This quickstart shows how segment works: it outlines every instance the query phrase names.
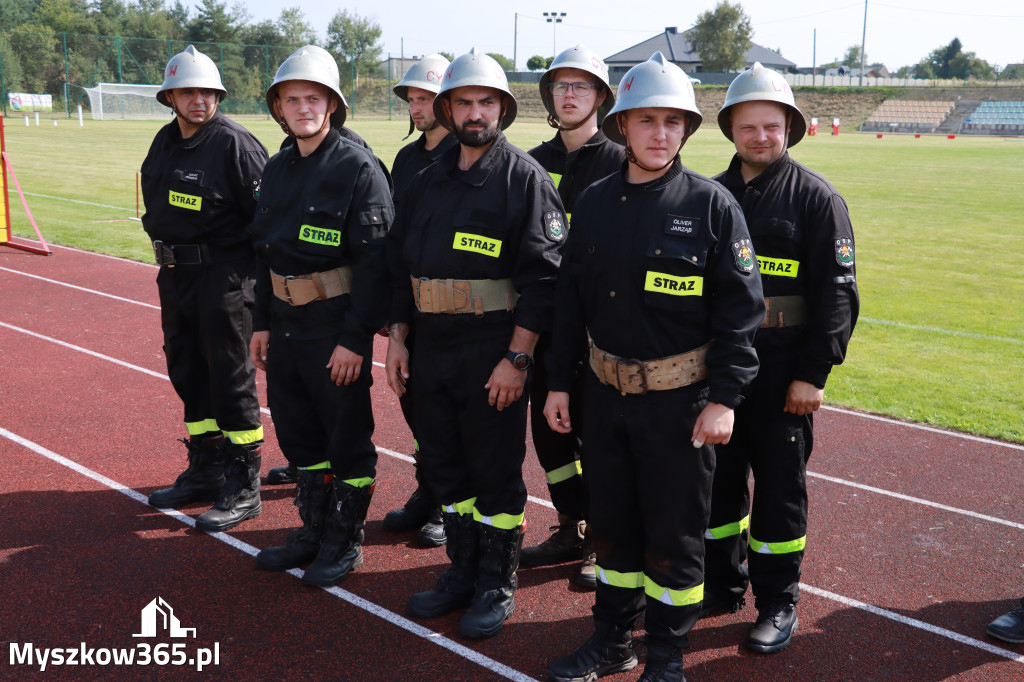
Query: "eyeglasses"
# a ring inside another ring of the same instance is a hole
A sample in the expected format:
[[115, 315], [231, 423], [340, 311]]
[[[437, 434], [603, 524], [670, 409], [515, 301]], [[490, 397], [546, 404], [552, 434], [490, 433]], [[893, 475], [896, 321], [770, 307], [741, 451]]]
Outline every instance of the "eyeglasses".
[[595, 87], [595, 83], [577, 82], [550, 82], [548, 85], [551, 93], [556, 96], [565, 96], [571, 88], [573, 92], [576, 96], [583, 97], [588, 96]]

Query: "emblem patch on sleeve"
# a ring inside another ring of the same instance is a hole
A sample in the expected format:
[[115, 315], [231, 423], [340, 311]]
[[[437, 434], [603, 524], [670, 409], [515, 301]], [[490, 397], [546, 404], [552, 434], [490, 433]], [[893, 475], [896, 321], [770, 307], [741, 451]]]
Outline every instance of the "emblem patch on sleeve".
[[835, 252], [838, 265], [848, 268], [854, 266], [854, 247], [852, 239], [839, 239], [835, 241]]
[[557, 211], [549, 211], [544, 214], [543, 220], [546, 233], [549, 239], [556, 242], [561, 242], [564, 238], [566, 230], [565, 224], [561, 212]]
[[755, 262], [753, 251], [752, 252], [750, 239], [744, 238], [732, 243], [735, 259], [735, 263], [738, 270], [745, 273], [749, 273], [753, 270]]
[[253, 198], [258, 201], [260, 197], [261, 187], [261, 177], [252, 181], [251, 185]]

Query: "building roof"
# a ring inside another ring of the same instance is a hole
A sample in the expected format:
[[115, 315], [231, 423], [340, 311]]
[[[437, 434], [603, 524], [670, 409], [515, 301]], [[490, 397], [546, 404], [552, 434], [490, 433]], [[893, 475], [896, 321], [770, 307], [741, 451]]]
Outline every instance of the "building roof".
[[[661, 51], [666, 58], [682, 67], [699, 65], [703, 61], [689, 42], [684, 32], [678, 32], [677, 27], [667, 27], [664, 32], [604, 59], [607, 65], [635, 64], [648, 60], [655, 51]], [[795, 63], [770, 50], [752, 42], [745, 56], [748, 67], [756, 61], [769, 68], [785, 70], [797, 67]]]

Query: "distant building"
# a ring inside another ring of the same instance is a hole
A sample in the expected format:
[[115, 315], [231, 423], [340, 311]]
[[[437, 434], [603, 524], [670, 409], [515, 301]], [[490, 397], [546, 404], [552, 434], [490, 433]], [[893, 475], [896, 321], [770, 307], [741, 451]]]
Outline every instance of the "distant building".
[[418, 56], [410, 57], [391, 57], [383, 60], [378, 63], [378, 76], [382, 78], [389, 78], [396, 81], [401, 80], [407, 70], [422, 58]]
[[[823, 75], [834, 77], [846, 77], [859, 78], [861, 73], [861, 69], [841, 66], [836, 68], [830, 68], [823, 71]], [[872, 78], [892, 78], [891, 74], [883, 64], [874, 64], [864, 68], [864, 76]]]
[[[667, 27], [664, 32], [609, 57], [605, 58], [612, 84], [616, 84], [627, 71], [637, 64], [647, 61], [654, 52], [659, 51], [669, 60], [681, 68], [691, 76], [704, 72], [702, 59], [689, 42], [685, 34], [678, 32], [677, 27]], [[750, 67], [755, 62], [759, 62], [766, 67], [785, 72], [796, 68], [796, 64], [773, 51], [751, 42], [750, 49], [745, 53], [746, 66]]]

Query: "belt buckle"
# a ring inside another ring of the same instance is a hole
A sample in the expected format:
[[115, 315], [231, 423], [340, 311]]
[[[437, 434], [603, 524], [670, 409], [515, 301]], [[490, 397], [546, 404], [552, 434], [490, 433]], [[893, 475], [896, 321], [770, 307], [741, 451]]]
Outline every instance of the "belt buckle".
[[[419, 312], [424, 312], [423, 308], [421, 290], [422, 283], [431, 282], [431, 278], [422, 276], [415, 279], [415, 300], [417, 308]], [[435, 312], [433, 309], [429, 312]]]
[[172, 269], [176, 263], [172, 246], [166, 244], [161, 240], [154, 240], [153, 243], [154, 254], [156, 262], [159, 266], [165, 266]]
[[[639, 391], [635, 392], [640, 395], [645, 395], [648, 391], [648, 385], [646, 368], [643, 362], [639, 360], [622, 358], [618, 358], [615, 363], [617, 387], [622, 394], [634, 393], [623, 388], [623, 369], [635, 368], [640, 379], [639, 387]], [[627, 380], [626, 386], [630, 386]]]
[[293, 276], [283, 276], [282, 281], [283, 287], [288, 303], [293, 306], [295, 305], [292, 300], [288, 284], [290, 280], [297, 279]]

